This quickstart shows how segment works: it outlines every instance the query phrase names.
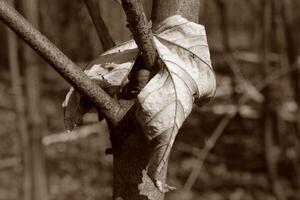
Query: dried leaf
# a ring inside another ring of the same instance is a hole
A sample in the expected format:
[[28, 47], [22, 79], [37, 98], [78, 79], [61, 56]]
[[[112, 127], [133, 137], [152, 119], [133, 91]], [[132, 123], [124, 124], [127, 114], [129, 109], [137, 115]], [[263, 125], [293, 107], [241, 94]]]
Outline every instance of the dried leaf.
[[[153, 153], [143, 177], [144, 184], [140, 184], [140, 193], [151, 197], [147, 188], [149, 177], [158, 188], [173, 188], [160, 182], [161, 171], [166, 165], [170, 152], [172, 146], [179, 129], [192, 110], [194, 101], [199, 105], [206, 103], [214, 96], [216, 88], [215, 77], [211, 65], [210, 56], [204, 26], [189, 21], [179, 15], [170, 17], [160, 24], [153, 39], [156, 48], [161, 62], [165, 65], [150, 81], [138, 95], [137, 100], [137, 108], [136, 115], [144, 133], [148, 140], [154, 144]], [[124, 44], [105, 53], [92, 63], [90, 69], [86, 71], [89, 76], [104, 88], [114, 89], [113, 93], [117, 92], [122, 86], [128, 82], [127, 76], [138, 53], [138, 50], [133, 40]], [[76, 107], [77, 98], [74, 94], [74, 99], [70, 100], [66, 99], [67, 111], [69, 106]], [[78, 108], [79, 112], [75, 113], [70, 111], [68, 116], [72, 116], [70, 121], [77, 120], [81, 117], [71, 115], [81, 114], [83, 108]]]
[[142, 173], [142, 183], [138, 185], [138, 188], [140, 192], [140, 196], [141, 195], [147, 196], [149, 200], [153, 200], [160, 199], [158, 198], [162, 195], [161, 193], [154, 184], [152, 179], [147, 175], [147, 171], [145, 170], [143, 170]]
[[[135, 61], [138, 51], [137, 47], [133, 40], [122, 44], [106, 52], [90, 63], [85, 71], [86, 74], [110, 94], [115, 94], [119, 92], [123, 85], [125, 85], [128, 81], [128, 74], [130, 71], [134, 61]], [[79, 125], [84, 114], [89, 111], [92, 107], [90, 103], [83, 99], [81, 95], [72, 88], [69, 91], [63, 104], [64, 112], [65, 129], [72, 130], [78, 125]]]
[[83, 115], [86, 111], [80, 106], [80, 102], [81, 96], [76, 92], [75, 92], [73, 86], [69, 91], [64, 102], [63, 101], [64, 113], [64, 122], [66, 130], [71, 130], [73, 129], [80, 124]]
[[151, 141], [155, 139], [159, 140], [154, 148], [153, 154], [148, 166], [148, 174], [154, 181], [159, 180], [162, 170], [166, 165], [174, 141], [180, 127], [191, 112], [195, 99], [200, 105], [206, 103], [215, 93], [216, 86], [214, 74], [211, 65], [208, 47], [204, 27], [189, 21], [179, 16], [174, 16], [166, 20], [165, 24], [167, 27], [162, 26], [157, 30], [166, 30], [162, 33], [155, 36], [153, 40], [161, 60], [166, 66], [158, 72], [138, 95], [138, 108], [136, 114], [138, 119], [147, 138]]

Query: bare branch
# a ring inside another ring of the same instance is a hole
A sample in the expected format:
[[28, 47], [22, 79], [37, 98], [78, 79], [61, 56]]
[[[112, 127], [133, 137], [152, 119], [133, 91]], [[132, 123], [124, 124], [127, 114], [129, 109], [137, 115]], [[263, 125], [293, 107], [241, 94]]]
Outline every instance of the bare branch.
[[14, 31], [34, 49], [38, 53], [66, 80], [77, 90], [84, 95], [100, 109], [113, 124], [117, 124], [123, 116], [123, 113], [121, 108], [117, 101], [112, 98], [100, 87], [94, 82], [77, 66], [67, 57], [53, 44], [44, 36], [38, 31], [23, 17], [12, 7], [4, 0], [0, 0], [0, 19], [10, 27]]
[[224, 59], [227, 63], [233, 72], [237, 81], [240, 82], [246, 92], [252, 99], [258, 102], [262, 102], [264, 99], [263, 95], [257, 90], [257, 88], [247, 80], [246, 80], [241, 72], [237, 62], [233, 56], [232, 57], [231, 53], [224, 53]]
[[96, 29], [97, 33], [102, 45], [103, 50], [105, 51], [115, 46], [115, 43], [112, 38], [104, 21], [100, 14], [99, 9], [99, 0], [84, 0], [84, 2], [86, 6], [87, 7], [91, 17]]
[[151, 22], [148, 22], [142, 6], [139, 4], [138, 0], [121, 0], [123, 8], [126, 14], [129, 25], [128, 25], [130, 30], [133, 34], [133, 37], [136, 42], [141, 53], [146, 66], [145, 67], [147, 70], [152, 71], [154, 63], [155, 63], [156, 59], [156, 51], [152, 41], [153, 37], [153, 34], [151, 28]]
[[190, 174], [184, 186], [184, 190], [187, 191], [191, 190], [191, 189], [196, 181], [201, 170], [209, 154], [214, 147], [216, 143], [221, 136], [224, 131], [233, 118], [235, 117], [236, 113], [235, 111], [235, 113], [225, 116], [218, 125], [212, 134], [212, 135], [209, 139], [205, 144], [203, 151], [202, 150], [199, 156], [198, 154], [199, 159], [195, 161], [195, 163], [191, 173]]

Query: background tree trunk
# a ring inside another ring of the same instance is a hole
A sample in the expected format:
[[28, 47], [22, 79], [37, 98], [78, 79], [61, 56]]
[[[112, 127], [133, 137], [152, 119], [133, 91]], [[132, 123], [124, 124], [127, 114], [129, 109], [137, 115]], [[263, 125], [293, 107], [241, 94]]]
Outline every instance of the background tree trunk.
[[[285, 192], [281, 183], [279, 174], [278, 173], [278, 160], [275, 155], [275, 145], [274, 136], [276, 129], [274, 121], [276, 114], [275, 110], [277, 106], [272, 90], [276, 89], [271, 85], [266, 87], [263, 91], [265, 98], [263, 111], [262, 116], [264, 120], [262, 124], [263, 137], [265, 154], [265, 158], [266, 166], [269, 177], [270, 185], [275, 196], [277, 200], [285, 200]], [[270, 0], [264, 0], [262, 4], [263, 6], [263, 42], [263, 50], [262, 54], [263, 62], [263, 73], [265, 77], [271, 73], [272, 67], [268, 58], [268, 55], [271, 50], [271, 42], [273, 42], [272, 31], [272, 17], [274, 5], [274, 1]]]
[[[115, 130], [111, 132], [111, 139], [113, 147], [114, 161], [113, 173], [114, 177], [113, 188], [114, 188], [113, 195], [113, 199], [136, 200], [145, 200], [147, 199], [164, 200], [164, 194], [160, 193], [152, 183], [147, 184], [148, 194], [149, 198], [143, 195], [139, 194], [139, 186], [142, 182], [142, 172], [146, 167], [151, 155], [151, 149], [150, 145], [146, 143], [146, 139], [135, 117], [134, 112], [135, 108], [133, 108], [123, 119]], [[200, 0], [154, 0], [152, 10], [152, 21], [154, 26], [170, 16], [178, 14], [194, 22], [198, 22], [199, 16]], [[164, 174], [161, 181], [166, 182], [167, 166], [162, 173]]]
[[[19, 59], [18, 52], [18, 44], [17, 39], [15, 34], [7, 28], [8, 46], [9, 63], [11, 78], [11, 84], [14, 101], [15, 110], [16, 116], [16, 131], [18, 135], [20, 147], [18, 149], [22, 158], [23, 173], [22, 182], [22, 192], [21, 190], [23, 200], [32, 200], [32, 179], [30, 171], [31, 171], [31, 157], [28, 131], [27, 127], [27, 123], [25, 109], [25, 102], [23, 94], [22, 79], [20, 73]], [[12, 6], [15, 2], [12, 0], [11, 2]]]
[[[37, 55], [28, 45], [23, 46], [23, 53], [24, 65], [26, 68], [25, 72], [26, 84], [27, 109], [28, 113], [29, 125], [29, 129], [31, 161], [32, 193], [32, 200], [48, 200], [47, 181], [45, 169], [45, 161], [43, 147], [41, 141], [43, 135], [42, 122], [40, 111], [40, 80], [39, 59]], [[23, 2], [22, 7], [25, 17], [37, 28], [39, 27], [39, 23], [38, 0], [27, 0]]]

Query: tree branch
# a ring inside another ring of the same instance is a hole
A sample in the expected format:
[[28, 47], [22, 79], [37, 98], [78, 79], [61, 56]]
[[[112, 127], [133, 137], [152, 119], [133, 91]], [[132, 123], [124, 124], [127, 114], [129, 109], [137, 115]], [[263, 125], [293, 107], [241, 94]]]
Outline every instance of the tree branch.
[[103, 19], [100, 14], [99, 9], [99, 0], [84, 0], [84, 2], [89, 12], [96, 29], [98, 36], [99, 39], [102, 45], [103, 50], [105, 51], [115, 46], [115, 43], [112, 38]]
[[116, 100], [112, 98], [100, 87], [94, 82], [77, 66], [67, 57], [52, 43], [44, 36], [38, 31], [23, 17], [12, 7], [4, 0], [0, 0], [0, 19], [5, 23], [24, 40], [39, 54], [65, 79], [77, 90], [83, 95], [85, 96], [98, 107], [115, 126], [123, 116], [123, 113], [121, 107]]
[[156, 52], [155, 48], [153, 44], [153, 34], [151, 28], [152, 27], [151, 22], [148, 22], [142, 6], [139, 4], [138, 0], [121, 0], [123, 8], [126, 14], [129, 25], [128, 25], [131, 32], [133, 33], [133, 37], [136, 42], [138, 47], [142, 54], [143, 59], [146, 66], [144, 67], [148, 70], [151, 71], [153, 70], [153, 66], [156, 60]]
[[208, 141], [207, 140], [203, 149], [198, 156], [199, 158], [200, 159], [196, 160], [192, 170], [184, 186], [183, 190], [186, 191], [190, 191], [195, 183], [204, 164], [211, 151], [215, 146], [216, 143], [221, 136], [223, 132], [224, 132], [228, 125], [234, 117], [235, 115], [236, 114], [232, 115], [228, 114], [230, 115], [226, 115], [217, 126]]

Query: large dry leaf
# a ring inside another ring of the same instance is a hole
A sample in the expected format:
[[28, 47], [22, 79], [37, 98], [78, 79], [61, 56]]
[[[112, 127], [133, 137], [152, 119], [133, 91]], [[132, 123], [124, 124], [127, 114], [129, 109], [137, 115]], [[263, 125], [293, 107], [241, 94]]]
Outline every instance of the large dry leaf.
[[[140, 93], [137, 98], [137, 108], [136, 115], [144, 133], [150, 142], [155, 141], [156, 145], [153, 150], [153, 154], [147, 168], [147, 173], [154, 182], [160, 179], [161, 171], [166, 165], [171, 148], [179, 129], [192, 110], [193, 103], [195, 102], [199, 105], [206, 103], [213, 97], [216, 87], [215, 77], [212, 69], [205, 30], [203, 26], [189, 21], [179, 15], [170, 17], [160, 24], [153, 39], [156, 48], [160, 58], [159, 60], [164, 63], [164, 67], [155, 75]], [[104, 88], [114, 88], [116, 92], [121, 89], [123, 85], [127, 83], [127, 77], [130, 70], [137, 55], [138, 50], [133, 40], [122, 45], [107, 52], [91, 64], [92, 67], [86, 72], [91, 78]], [[66, 98], [66, 110], [70, 110], [70, 116], [71, 125], [73, 124], [72, 120], [80, 118], [72, 113], [71, 109], [68, 109], [69, 105], [76, 108], [80, 99], [80, 95], [75, 98]], [[82, 111], [79, 105], [79, 113]], [[140, 188], [146, 188], [141, 185]], [[75, 93], [71, 92], [70, 96]]]
[[158, 180], [161, 175], [161, 171], [167, 162], [170, 151], [178, 131], [181, 126], [190, 113], [195, 99], [200, 105], [206, 103], [215, 93], [216, 86], [214, 74], [211, 65], [208, 47], [204, 27], [198, 24], [189, 21], [179, 16], [174, 16], [165, 22], [166, 26], [161, 26], [159, 29], [165, 30], [162, 33], [155, 36], [154, 42], [160, 58], [166, 67], [160, 70], [151, 80], [141, 92], [138, 96], [138, 109], [136, 114], [138, 119], [147, 138], [151, 141], [157, 137], [159, 141], [148, 166], [148, 173], [151, 179]]

